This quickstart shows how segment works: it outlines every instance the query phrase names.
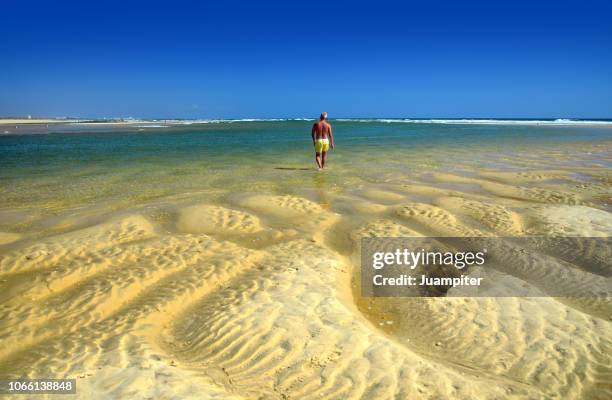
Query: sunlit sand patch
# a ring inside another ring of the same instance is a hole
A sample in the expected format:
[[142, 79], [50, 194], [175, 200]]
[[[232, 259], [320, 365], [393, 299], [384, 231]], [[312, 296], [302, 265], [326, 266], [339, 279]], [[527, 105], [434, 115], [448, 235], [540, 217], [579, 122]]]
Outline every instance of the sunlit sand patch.
[[[76, 325], [85, 326], [89, 323], [107, 318], [130, 302], [149, 286], [188, 267], [194, 268], [195, 264], [211, 258], [207, 255], [223, 251], [234, 251], [238, 248], [228, 243], [221, 244], [206, 237], [186, 236], [182, 237], [158, 237], [147, 241], [119, 247], [113, 253], [105, 252], [96, 254], [90, 263], [83, 263], [80, 259], [65, 260], [62, 266], [38, 274], [31, 278], [31, 287], [23, 287], [19, 297], [29, 299], [28, 304], [18, 303], [18, 298], [5, 304], [2, 309], [7, 314], [18, 316], [26, 322], [16, 328], [9, 325], [7, 331], [0, 326], [0, 336], [5, 336], [6, 351], [14, 351], [26, 343], [26, 339], [32, 334], [35, 338], [49, 331], [50, 327], [57, 324], [57, 330], [62, 331]], [[15, 340], [14, 346], [8, 346], [11, 339]], [[251, 253], [246, 250], [242, 250], [245, 257]], [[70, 325], [64, 324], [67, 319], [71, 321]], [[175, 255], [174, 259], [170, 257], [171, 253]]]
[[111, 222], [80, 230], [77, 236], [73, 232], [52, 237], [30, 246], [17, 253], [11, 253], [2, 257], [0, 261], [0, 275], [12, 272], [22, 273], [26, 271], [39, 270], [55, 266], [67, 259], [78, 257], [86, 261], [94, 252], [106, 249], [113, 252], [113, 247], [125, 243], [146, 239], [154, 235], [154, 227], [148, 220], [140, 216], [130, 216], [115, 222]]
[[539, 220], [543, 226], [543, 230], [550, 235], [559, 236], [605, 237], [612, 237], [612, 216], [609, 212], [585, 206], [551, 206], [547, 207], [542, 207], [532, 210], [532, 215]]
[[390, 220], [377, 220], [366, 225], [350, 233], [350, 235], [353, 240], [357, 241], [365, 237], [418, 237], [423, 235], [416, 231]]
[[9, 244], [14, 242], [18, 240], [23, 236], [21, 235], [16, 233], [4, 232], [0, 232], [0, 245]]
[[[537, 300], [471, 299], [374, 299], [369, 303], [357, 299], [358, 310], [343, 291], [351, 276], [345, 259], [319, 242], [305, 238], [255, 250], [200, 234], [162, 235], [143, 217], [135, 216], [46, 239], [46, 249], [63, 250], [61, 258], [36, 269], [23, 257], [41, 248], [27, 247], [6, 255], [7, 279], [16, 279], [14, 262], [23, 263], [32, 274], [31, 285], [19, 286], [22, 295], [3, 305], [0, 332], [6, 351], [0, 354], [0, 372], [9, 377], [26, 371], [34, 376], [78, 376], [81, 391], [77, 398], [129, 396], [140, 388], [151, 397], [181, 394], [186, 398], [251, 398], [431, 398], [548, 398], [557, 393], [586, 398], [605, 392], [610, 373], [607, 361], [609, 322], [588, 315], [594, 304], [574, 308], [547, 298], [541, 305]], [[437, 229], [447, 224], [454, 233], [461, 222], [454, 214], [429, 204], [410, 204], [399, 217], [409, 223], [414, 218]], [[365, 236], [418, 236], [422, 233], [391, 219], [377, 219], [349, 234], [356, 241]], [[308, 213], [321, 235], [338, 219], [330, 212]], [[575, 370], [587, 371], [577, 376]]]
[[[141, 350], [155, 345], [142, 342], [177, 312], [206, 293], [256, 265], [262, 254], [227, 242], [218, 242], [204, 235], [159, 236], [158, 238], [121, 244], [110, 253], [103, 247], [89, 256], [96, 273], [90, 274], [87, 261], [81, 268], [84, 276], [74, 276], [66, 286], [65, 277], [72, 274], [70, 263], [77, 267], [85, 262], [69, 251], [63, 261], [69, 268], [52, 269], [58, 273], [46, 277], [37, 285], [55, 288], [46, 296], [20, 305], [18, 300], [25, 296], [18, 296], [12, 304], [3, 305], [0, 334], [5, 345], [0, 353], [0, 370], [4, 376], [23, 376], [23, 370], [36, 376], [70, 376], [86, 370], [95, 371], [105, 366], [127, 366], [122, 360], [128, 360], [130, 365], [141, 364], [145, 355]], [[121, 222], [113, 226], [104, 225], [89, 228], [85, 231], [101, 241], [109, 240], [124, 229]], [[74, 238], [85, 232], [77, 232], [52, 239], [59, 247], [75, 246]], [[123, 349], [123, 341], [129, 341], [135, 337], [138, 345]], [[101, 254], [105, 255], [105, 265], [97, 265]], [[121, 351], [117, 353], [116, 340]]]
[[240, 206], [249, 209], [265, 214], [277, 217], [295, 217], [319, 213], [324, 211], [321, 206], [304, 198], [288, 195], [281, 196], [256, 194], [247, 196], [237, 199], [236, 203]]
[[519, 214], [510, 210], [505, 206], [492, 203], [488, 203], [475, 200], [467, 200], [463, 198], [453, 197], [443, 197], [436, 200], [436, 204], [445, 209], [458, 213], [467, 215], [483, 226], [490, 229], [495, 233], [499, 235], [506, 235], [515, 236], [524, 234], [525, 230]]
[[[584, 204], [588, 203], [579, 195], [565, 191], [529, 188], [525, 189], [522, 189], [518, 189], [519, 193], [518, 198], [536, 202], [552, 204], [566, 204], [573, 205]], [[485, 189], [502, 197], [514, 198], [516, 188], [510, 188], [494, 186], [485, 187]]]
[[504, 184], [485, 180], [465, 177], [444, 173], [435, 173], [431, 175], [436, 181], [445, 182], [452, 182], [478, 185], [484, 190], [496, 196], [503, 198], [513, 199], [539, 203], [562, 204], [574, 205], [587, 203], [580, 195], [566, 191], [560, 190], [553, 190], [537, 188], [523, 187], [515, 185]]
[[[588, 398], [590, 394], [605, 393], [612, 369], [605, 361], [612, 342], [607, 335], [611, 324], [575, 310], [550, 298], [394, 298], [386, 299], [378, 298], [362, 305], [373, 315], [379, 314], [381, 326], [394, 338], [415, 352], [444, 364], [455, 366], [460, 372], [464, 366], [481, 375], [528, 385], [539, 392], [536, 396], [546, 398], [561, 393], [566, 398]], [[577, 369], [588, 371], [584, 374], [576, 374]]]
[[190, 233], [215, 233], [215, 232], [236, 234], [257, 232], [262, 229], [259, 219], [255, 216], [239, 211], [217, 206], [203, 204], [189, 207], [180, 210], [177, 223], [177, 227], [179, 231]]
[[170, 365], [153, 354], [139, 365], [132, 365], [124, 367], [108, 366], [97, 368], [88, 373], [81, 374], [77, 382], [77, 394], [70, 397], [81, 399], [94, 399], [111, 400], [127, 398], [159, 399], [214, 400], [245, 400], [242, 396], [228, 392], [211, 379], [195, 372], [179, 368], [175, 365]]
[[403, 219], [409, 224], [414, 225], [414, 229], [426, 235], [435, 236], [482, 236], [485, 234], [477, 229], [465, 225], [457, 219], [455, 215], [444, 209], [429, 204], [421, 203], [409, 203], [398, 208], [396, 214]]
[[286, 398], [372, 398], [433, 396], [440, 398], [473, 398], [476, 393], [483, 398], [494, 398], [508, 392], [527, 394], [531, 392], [512, 382], [500, 381], [500, 385], [489, 385], [489, 378], [483, 379], [471, 373], [462, 376], [445, 362], [429, 360], [383, 336], [348, 305], [339, 300], [337, 279], [348, 279], [338, 270], [340, 262], [333, 253], [309, 241], [296, 241], [269, 248], [265, 266], [256, 272], [244, 274], [230, 286], [221, 288], [177, 317], [168, 334], [174, 337], [167, 349], [181, 364], [215, 378], [216, 382], [230, 392], [242, 394], [247, 397]]
[[[363, 237], [522, 235], [527, 214], [545, 235], [562, 228], [588, 235], [609, 232], [607, 212], [581, 206], [535, 205], [522, 198], [507, 198], [417, 185], [393, 207], [347, 195], [339, 216], [333, 193], [329, 209], [297, 196], [250, 195], [234, 197], [227, 206], [198, 205], [180, 208], [176, 222], [172, 213], [162, 218], [171, 234], [138, 214], [53, 237], [0, 256], [0, 285], [4, 291], [0, 313], [0, 372], [6, 376], [76, 376], [79, 380], [79, 398], [121, 398], [140, 394], [154, 398], [343, 398], [456, 398], [460, 399], [541, 398], [606, 398], [611, 396], [610, 337], [612, 326], [609, 303], [589, 296], [607, 282], [594, 271], [582, 271], [582, 265], [575, 265], [571, 275], [579, 284], [571, 288], [578, 299], [415, 298], [363, 299], [349, 284], [358, 274], [358, 244]], [[540, 269], [503, 266], [492, 274], [496, 280], [512, 280], [523, 295], [543, 292], [568, 283], [554, 257]], [[334, 234], [351, 245], [337, 249]], [[413, 203], [405, 202], [412, 195], [432, 199]], [[258, 237], [262, 241], [255, 247], [248, 243]], [[447, 295], [463, 295], [452, 288]]]
[[[465, 367], [471, 372], [503, 381], [518, 382], [537, 391], [529, 396], [546, 398], [561, 393], [566, 398], [585, 398], [611, 392], [608, 387], [612, 368], [605, 360], [612, 345], [608, 333], [612, 327], [612, 322], [609, 318], [610, 301], [598, 298], [597, 293], [609, 286], [604, 278], [582, 271], [569, 269], [575, 276], [568, 277], [560, 268], [559, 261], [551, 257], [543, 256], [536, 263], [523, 260], [513, 260], [514, 253], [503, 258], [510, 260], [501, 272], [489, 269], [480, 271], [495, 281], [488, 289], [491, 296], [512, 296], [512, 298], [375, 298], [357, 297], [357, 304], [362, 313], [377, 327], [412, 351], [431, 360], [450, 365], [460, 371]], [[521, 298], [516, 295], [546, 296], [545, 291], [553, 288], [558, 291], [565, 284], [567, 292], [580, 297], [567, 299], [539, 298]], [[447, 296], [466, 296], [460, 289], [450, 289]], [[576, 375], [576, 370], [589, 370], [587, 374]], [[507, 291], [499, 292], [500, 285]]]
[[537, 182], [553, 180], [573, 181], [573, 173], [566, 171], [550, 170], [552, 171], [531, 171], [519, 172], [497, 171], [481, 171], [477, 173], [478, 176], [485, 179], [511, 184]]
[[362, 239], [367, 238], [388, 238], [411, 237], [422, 237], [423, 235], [419, 232], [409, 228], [394, 221], [386, 219], [380, 219], [361, 226], [349, 232], [351, 243], [352, 253], [349, 257], [353, 265], [352, 274], [352, 281], [353, 290], [357, 291], [355, 296], [359, 298], [360, 294], [359, 283], [361, 279], [361, 270], [359, 266], [361, 262], [361, 247]]
[[[534, 238], [529, 242], [517, 242], [511, 238], [502, 239], [498, 238], [487, 242], [487, 248], [492, 256], [487, 264], [487, 268], [491, 268], [508, 275], [520, 279], [539, 290], [547, 296], [555, 296], [557, 300], [575, 309], [599, 318], [609, 319], [612, 302], [612, 287], [604, 262], [599, 258], [609, 252], [604, 244], [589, 246], [583, 249], [579, 249], [580, 243], [554, 244], [549, 239], [541, 238]], [[574, 246], [573, 251], [585, 251], [577, 258], [572, 259], [571, 248], [567, 249], [567, 245]], [[535, 251], [524, 251], [526, 245]]]
[[298, 230], [318, 241], [322, 241], [325, 239], [327, 230], [333, 226], [339, 219], [339, 215], [331, 212], [324, 212], [322, 213], [313, 215], [302, 219], [297, 227]]
[[264, 195], [250, 195], [237, 197], [234, 201], [237, 205], [256, 212], [258, 216], [275, 227], [286, 230], [298, 231], [304, 236], [320, 242], [324, 240], [325, 231], [331, 227], [339, 219], [339, 215], [329, 211], [319, 205], [307, 199], [301, 197], [289, 195], [282, 196]]

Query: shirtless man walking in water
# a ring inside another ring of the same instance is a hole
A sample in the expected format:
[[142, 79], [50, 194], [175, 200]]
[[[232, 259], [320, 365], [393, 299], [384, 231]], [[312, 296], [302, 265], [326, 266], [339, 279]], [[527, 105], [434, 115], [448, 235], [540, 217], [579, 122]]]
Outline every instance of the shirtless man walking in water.
[[323, 112], [320, 116], [320, 120], [314, 124], [311, 131], [313, 144], [315, 148], [315, 159], [319, 169], [323, 169], [325, 165], [326, 155], [330, 148], [334, 150], [334, 140], [331, 126], [327, 121], [327, 113]]

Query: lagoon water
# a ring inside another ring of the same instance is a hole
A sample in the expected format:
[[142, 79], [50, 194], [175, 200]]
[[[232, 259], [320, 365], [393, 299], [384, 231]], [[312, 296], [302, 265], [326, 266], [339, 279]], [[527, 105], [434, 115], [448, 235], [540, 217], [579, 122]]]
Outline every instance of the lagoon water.
[[[523, 168], [590, 166], [610, 167], [608, 143], [612, 138], [612, 129], [595, 126], [564, 126], [440, 124], [388, 122], [332, 121], [336, 138], [336, 150], [330, 153], [327, 171], [322, 175], [315, 170], [310, 135], [311, 121], [250, 121], [168, 126], [142, 123], [142, 127], [99, 127], [59, 126], [39, 129], [40, 134], [0, 136], [0, 208], [41, 208], [55, 211], [100, 202], [129, 206], [151, 199], [203, 190], [244, 191], [263, 189], [281, 193], [307, 188], [351, 188], [442, 170], [468, 174], [477, 169], [519, 170]], [[595, 151], [581, 152], [582, 145]]]

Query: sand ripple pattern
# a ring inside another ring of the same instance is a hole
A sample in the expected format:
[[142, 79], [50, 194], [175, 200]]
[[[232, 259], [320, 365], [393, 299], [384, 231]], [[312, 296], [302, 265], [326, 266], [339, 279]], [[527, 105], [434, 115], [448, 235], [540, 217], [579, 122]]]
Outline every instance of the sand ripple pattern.
[[[0, 257], [0, 376], [62, 376], [79, 378], [79, 398], [340, 399], [547, 399], [551, 398], [612, 399], [612, 306], [608, 299], [582, 295], [607, 287], [610, 270], [583, 270], [577, 263], [570, 272], [577, 284], [572, 290], [587, 300], [564, 298], [359, 298], [357, 290], [359, 242], [362, 237], [426, 236], [515, 236], [563, 231], [609, 233], [609, 225], [602, 210], [589, 211], [598, 222], [594, 228], [579, 217], [591, 206], [584, 196], [553, 188], [526, 187], [526, 183], [551, 179], [544, 173], [497, 175], [486, 171], [474, 178], [438, 173], [429, 178], [452, 186], [437, 188], [424, 182], [356, 191], [344, 199], [359, 198], [358, 203], [340, 204], [337, 210], [357, 210], [358, 215], [343, 215], [311, 199], [289, 194], [247, 194], [228, 198], [227, 204], [190, 204], [176, 210], [176, 220], [161, 228], [139, 213], [17, 247]], [[524, 260], [524, 268], [501, 263], [494, 275], [543, 294], [568, 280], [559, 271], [561, 255], [543, 254]], [[463, 191], [462, 186], [481, 188], [479, 193]], [[501, 250], [514, 252], [511, 240]], [[569, 179], [566, 174], [554, 173], [554, 179]]]
[[257, 232], [261, 230], [259, 219], [252, 215], [237, 210], [233, 210], [222, 207], [209, 205], [197, 205], [182, 210], [179, 216], [177, 224], [179, 230], [188, 233], [210, 233], [219, 232], [240, 234]]

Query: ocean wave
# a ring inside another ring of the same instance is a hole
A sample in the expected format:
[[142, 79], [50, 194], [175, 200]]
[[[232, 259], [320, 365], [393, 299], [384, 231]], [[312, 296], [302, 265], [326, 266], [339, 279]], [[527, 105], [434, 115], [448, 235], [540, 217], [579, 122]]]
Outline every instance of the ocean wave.
[[171, 125], [183, 125], [206, 124], [231, 123], [248, 122], [275, 122], [298, 121], [315, 121], [311, 118], [254, 118], [232, 119], [147, 119], [125, 118], [94, 119], [72, 120], [67, 123], [74, 125], [79, 124], [127, 124], [131, 125], [136, 124], [144, 124], [136, 127], [165, 127]]
[[[361, 123], [393, 123], [426, 124], [467, 125], [533, 125], [566, 126], [590, 126], [594, 125], [603, 126], [612, 126], [612, 120], [593, 120], [561, 118], [555, 119], [535, 119], [531, 120], [523, 119], [425, 119], [400, 118], [338, 118], [331, 121]], [[87, 120], [70, 121], [69, 124], [99, 123], [120, 124], [143, 124], [139, 127], [159, 128], [174, 125], [221, 124], [230, 123], [259, 122], [280, 122], [303, 121], [315, 121], [315, 118], [253, 118], [231, 119], [152, 119], [148, 120], [131, 118], [123, 119]]]
[[439, 124], [460, 125], [467, 124], [480, 125], [612, 125], [612, 121], [600, 120], [581, 120], [571, 119], [539, 120], [487, 119], [352, 119], [342, 118], [335, 121], [358, 122], [401, 123], [428, 124]]
[[207, 119], [185, 120], [158, 120], [158, 123], [162, 121], [167, 124], [180, 125], [205, 124], [226, 123], [254, 122], [276, 122], [299, 121], [312, 121], [315, 119], [301, 118], [245, 118], [241, 119]]

